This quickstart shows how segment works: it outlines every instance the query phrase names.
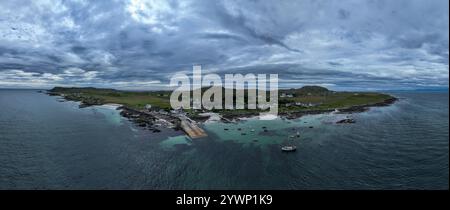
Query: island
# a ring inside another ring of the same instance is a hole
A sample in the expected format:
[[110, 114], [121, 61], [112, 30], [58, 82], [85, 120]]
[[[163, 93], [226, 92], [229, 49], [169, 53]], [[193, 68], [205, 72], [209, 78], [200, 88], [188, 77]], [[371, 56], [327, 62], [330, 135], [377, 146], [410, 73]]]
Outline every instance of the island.
[[[47, 91], [47, 95], [57, 96], [61, 96], [63, 100], [76, 101], [80, 102], [80, 108], [96, 105], [113, 104], [120, 104], [121, 115], [131, 120], [139, 126], [155, 132], [160, 132], [159, 126], [163, 126], [175, 129], [183, 129], [189, 136], [196, 137], [201, 137], [207, 135], [195, 124], [198, 122], [203, 122], [211, 117], [206, 113], [213, 113], [225, 122], [234, 122], [243, 117], [248, 117], [257, 116], [262, 110], [255, 109], [221, 110], [207, 110], [203, 109], [195, 110], [191, 109], [177, 110], [172, 109], [169, 102], [171, 91], [129, 91], [110, 89], [104, 89], [89, 87], [55, 87]], [[305, 86], [301, 88], [283, 89], [278, 91], [279, 116], [283, 118], [294, 119], [309, 114], [318, 114], [331, 112], [350, 113], [367, 111], [370, 107], [381, 106], [387, 106], [395, 102], [398, 99], [388, 94], [373, 92], [363, 92], [333, 91], [321, 86]], [[354, 123], [353, 119], [348, 119], [338, 123]], [[204, 91], [208, 88], [201, 88]]]

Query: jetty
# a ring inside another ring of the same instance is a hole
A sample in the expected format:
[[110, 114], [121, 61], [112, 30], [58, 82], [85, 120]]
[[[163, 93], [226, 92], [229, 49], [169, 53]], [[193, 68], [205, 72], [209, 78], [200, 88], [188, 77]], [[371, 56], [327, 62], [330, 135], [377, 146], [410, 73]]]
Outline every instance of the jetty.
[[203, 129], [198, 126], [196, 122], [192, 120], [187, 117], [180, 117], [181, 123], [180, 121], [180, 126], [183, 130], [189, 137], [193, 139], [198, 138], [206, 137], [207, 135], [207, 134]]

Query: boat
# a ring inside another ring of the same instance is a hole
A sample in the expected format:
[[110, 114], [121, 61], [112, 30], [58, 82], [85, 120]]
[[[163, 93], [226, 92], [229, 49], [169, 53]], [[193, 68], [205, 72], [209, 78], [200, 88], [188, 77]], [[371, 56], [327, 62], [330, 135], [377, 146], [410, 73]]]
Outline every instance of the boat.
[[299, 137], [300, 137], [300, 133], [301, 132], [297, 131], [296, 136]]
[[[291, 136], [290, 135], [286, 141], [286, 144], [280, 148], [284, 152], [289, 152], [296, 151], [296, 146], [294, 144], [294, 139], [292, 139], [296, 136], [292, 135]], [[290, 139], [292, 140], [289, 140]]]
[[287, 152], [291, 152], [296, 150], [296, 146], [292, 145], [287, 145], [289, 146], [282, 146], [281, 149], [282, 151]]
[[251, 132], [255, 132], [255, 130], [253, 129], [251, 129]]

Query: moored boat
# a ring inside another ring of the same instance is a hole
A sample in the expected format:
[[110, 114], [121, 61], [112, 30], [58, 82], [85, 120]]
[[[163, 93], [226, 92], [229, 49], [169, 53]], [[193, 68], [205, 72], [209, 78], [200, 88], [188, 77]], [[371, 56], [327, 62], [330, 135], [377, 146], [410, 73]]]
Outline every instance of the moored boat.
[[292, 145], [287, 145], [289, 146], [282, 146], [281, 149], [282, 151], [287, 152], [292, 152], [296, 150], [296, 146]]

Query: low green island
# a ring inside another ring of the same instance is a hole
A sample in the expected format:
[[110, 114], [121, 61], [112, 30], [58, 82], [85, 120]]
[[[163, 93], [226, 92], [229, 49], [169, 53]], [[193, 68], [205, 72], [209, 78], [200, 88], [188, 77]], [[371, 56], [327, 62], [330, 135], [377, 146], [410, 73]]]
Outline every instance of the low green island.
[[[47, 91], [47, 95], [60, 96], [66, 100], [80, 102], [80, 108], [96, 105], [113, 104], [119, 104], [122, 116], [129, 118], [140, 126], [158, 132], [159, 130], [152, 126], [157, 121], [166, 123], [167, 127], [179, 128], [182, 120], [187, 118], [191, 121], [205, 121], [211, 116], [204, 113], [217, 113], [223, 120], [232, 121], [244, 117], [248, 117], [255, 116], [264, 111], [257, 109], [239, 109], [229, 110], [225, 109], [215, 110], [173, 110], [170, 105], [170, 99], [171, 91], [129, 91], [110, 89], [103, 89], [88, 87], [56, 87]], [[317, 86], [303, 86], [305, 87], [294, 89], [282, 89], [278, 91], [278, 113], [280, 117], [291, 119], [298, 118], [307, 114], [316, 114], [337, 111], [344, 113], [359, 112], [366, 111], [369, 107], [380, 106], [387, 106], [395, 102], [398, 99], [388, 94], [373, 92], [359, 92], [333, 91], [323, 87]], [[353, 123], [349, 120], [342, 123]], [[208, 88], [201, 88], [204, 91]]]
[[[320, 86], [306, 86], [298, 89], [283, 89], [279, 90], [279, 109], [280, 113], [285, 113], [301, 111], [323, 111], [339, 109], [346, 110], [355, 110], [364, 107], [388, 105], [397, 99], [391, 95], [374, 92], [342, 92], [332, 91]], [[56, 87], [48, 91], [50, 95], [62, 95], [66, 100], [79, 101], [83, 104], [80, 106], [99, 105], [110, 103], [119, 104], [138, 110], [144, 109], [146, 105], [150, 105], [157, 109], [163, 109], [167, 111], [171, 109], [169, 100], [171, 91], [126, 91], [110, 89], [103, 89], [87, 87], [86, 88], [70, 87]], [[233, 112], [242, 114], [255, 112], [259, 113], [260, 110], [251, 110], [245, 109], [243, 110], [212, 110], [216, 112]]]

